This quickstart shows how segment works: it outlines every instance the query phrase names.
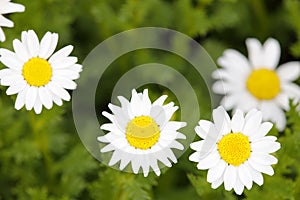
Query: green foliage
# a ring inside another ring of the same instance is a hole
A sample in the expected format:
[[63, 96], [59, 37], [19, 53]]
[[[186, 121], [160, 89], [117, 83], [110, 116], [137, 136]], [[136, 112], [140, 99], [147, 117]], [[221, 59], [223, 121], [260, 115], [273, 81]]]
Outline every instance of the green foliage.
[[[197, 170], [196, 165], [188, 161], [189, 149], [172, 169], [166, 170], [157, 178], [152, 172], [147, 179], [140, 175], [128, 174], [111, 169], [101, 164], [90, 155], [82, 144], [73, 125], [70, 102], [65, 102], [62, 107], [55, 106], [50, 110], [44, 110], [40, 116], [23, 109], [17, 112], [14, 108], [15, 96], [9, 97], [5, 94], [6, 87], [0, 86], [0, 199], [43, 200], [100, 199], [131, 200], [206, 199], [300, 199], [300, 117], [295, 105], [287, 112], [288, 126], [282, 134], [273, 129], [270, 134], [278, 136], [282, 147], [275, 155], [280, 161], [274, 166], [275, 174], [271, 177], [264, 175], [264, 184], [261, 188], [254, 184], [252, 191], [246, 190], [241, 197], [224, 190], [223, 186], [215, 190], [211, 189], [210, 184], [206, 182], [206, 172]], [[231, 0], [68, 0], [13, 0], [26, 6], [26, 12], [8, 15], [14, 22], [15, 28], [3, 28], [8, 40], [0, 44], [2, 48], [12, 49], [12, 39], [19, 38], [22, 30], [34, 29], [41, 38], [46, 31], [59, 33], [58, 49], [71, 43], [75, 48], [73, 54], [82, 62], [90, 51], [103, 40], [119, 32], [139, 27], [152, 26], [170, 28], [188, 35], [198, 41], [208, 52], [215, 62], [226, 48], [234, 48], [246, 53], [244, 42], [247, 37], [258, 37], [262, 42], [269, 37], [275, 37], [282, 45], [282, 63], [300, 58], [300, 2], [296, 0], [284, 0], [280, 1], [270, 0], [247, 0], [243, 1]], [[177, 70], [189, 80], [197, 95], [202, 118], [209, 119], [211, 115], [210, 101], [207, 88], [202, 78], [192, 71], [189, 63], [174, 54], [149, 50], [139, 50], [118, 58], [105, 73], [98, 88], [95, 107], [99, 115], [107, 107], [112, 89], [120, 77], [135, 66], [150, 62], [156, 62], [170, 66]], [[175, 95], [165, 87], [149, 84], [150, 93], [152, 100], [163, 94], [169, 94], [169, 101], [179, 102]], [[164, 76], [156, 74], [156, 78], [163, 78], [168, 82], [174, 81], [174, 75]], [[183, 46], [177, 41], [172, 41], [170, 45]], [[155, 75], [151, 74], [141, 74], [142, 78]], [[0, 63], [0, 69], [5, 67]], [[99, 121], [105, 121], [101, 116]], [[190, 99], [186, 94], [185, 99]], [[178, 118], [178, 113], [174, 118]], [[191, 133], [186, 131], [186, 135]]]

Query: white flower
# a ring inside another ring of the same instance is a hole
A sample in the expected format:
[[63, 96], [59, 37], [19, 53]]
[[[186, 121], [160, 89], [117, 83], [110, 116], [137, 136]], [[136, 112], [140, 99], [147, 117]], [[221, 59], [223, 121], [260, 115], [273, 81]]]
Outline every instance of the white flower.
[[34, 108], [34, 110], [38, 115], [42, 110], [42, 105], [48, 109], [52, 108], [53, 102], [60, 106], [62, 105], [62, 100], [69, 101], [71, 97], [70, 96], [66, 89], [72, 90], [76, 88], [76, 84], [73, 80], [79, 78], [79, 73], [82, 69], [82, 65], [76, 64], [78, 58], [69, 56], [73, 49], [71, 45], [65, 47], [53, 54], [57, 45], [58, 39], [58, 34], [47, 32], [42, 39], [40, 43], [34, 31], [30, 30], [28, 32], [24, 31], [22, 33], [22, 40], [14, 39], [13, 44], [14, 52], [4, 49], [0, 49], [0, 60], [7, 68], [0, 70], [0, 75], [1, 85], [9, 86], [6, 92], [9, 95], [18, 94], [15, 103], [15, 108], [18, 110], [25, 106], [28, 111]]
[[14, 23], [10, 20], [4, 17], [3, 14], [7, 14], [17, 12], [24, 12], [25, 8], [23, 5], [15, 3], [9, 2], [12, 0], [1, 0], [0, 3], [0, 41], [3, 42], [4, 42], [6, 38], [4, 33], [1, 27], [13, 27], [14, 25]]
[[236, 109], [240, 109], [246, 112], [254, 108], [256, 108], [262, 111], [264, 120], [269, 120], [276, 123], [277, 129], [281, 131], [285, 128], [286, 122], [285, 114], [283, 110], [289, 110], [289, 99], [300, 99], [300, 90], [299, 86], [291, 82], [298, 78], [300, 73], [300, 62], [289, 62], [280, 66], [276, 69], [275, 69], [280, 59], [280, 46], [277, 40], [270, 38], [263, 45], [256, 39], [247, 39], [246, 42], [249, 60], [240, 53], [231, 49], [225, 51], [222, 57], [218, 58], [218, 64], [224, 68], [217, 70], [213, 73], [213, 77], [220, 80], [213, 85], [213, 89], [215, 93], [226, 95], [222, 100], [221, 104], [225, 107], [226, 110]]
[[185, 135], [181, 134], [177, 130], [185, 126], [186, 122], [169, 121], [173, 114], [178, 108], [173, 102], [166, 105], [162, 105], [167, 97], [165, 94], [159, 98], [152, 104], [148, 96], [148, 90], [146, 89], [141, 93], [137, 93], [136, 90], [132, 90], [132, 96], [130, 102], [122, 96], [117, 97], [121, 103], [121, 108], [109, 103], [109, 107], [113, 114], [103, 112], [103, 115], [109, 119], [112, 123], [102, 124], [101, 129], [109, 131], [105, 136], [98, 137], [98, 141], [109, 144], [100, 150], [104, 152], [114, 151], [108, 166], [113, 166], [120, 160], [120, 170], [123, 170], [131, 161], [132, 170], [136, 175], [139, 171], [140, 167], [141, 167], [145, 177], [147, 176], [151, 167], [158, 177], [161, 173], [157, 161], [162, 162], [165, 166], [172, 167], [171, 161], [176, 164], [177, 160], [171, 148], [182, 150], [184, 149], [183, 145], [175, 140], [180, 139], [186, 139]]
[[214, 123], [204, 120], [199, 120], [199, 126], [196, 126], [195, 131], [203, 140], [195, 142], [190, 145], [192, 149], [196, 151], [189, 158], [192, 162], [197, 162], [197, 168], [201, 170], [208, 169], [207, 180], [211, 185], [213, 189], [217, 188], [224, 182], [225, 190], [230, 191], [232, 188], [239, 196], [244, 191], [244, 186], [250, 191], [254, 182], [261, 186], [263, 183], [263, 178], [262, 173], [272, 176], [274, 171], [271, 165], [277, 163], [277, 159], [270, 154], [280, 149], [280, 143], [276, 142], [277, 138], [274, 136], [265, 136], [272, 127], [272, 123], [268, 122], [262, 123], [262, 113], [254, 109], [247, 113], [245, 117], [241, 110], [237, 110], [231, 120], [223, 107], [219, 107], [213, 111], [213, 119]]

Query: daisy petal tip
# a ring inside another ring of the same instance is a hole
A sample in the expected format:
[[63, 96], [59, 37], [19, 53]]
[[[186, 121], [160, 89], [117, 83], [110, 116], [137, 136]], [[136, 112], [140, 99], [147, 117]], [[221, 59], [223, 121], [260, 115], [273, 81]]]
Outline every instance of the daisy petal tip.
[[159, 170], [154, 170], [154, 174], [155, 172], [156, 176], [160, 176], [161, 175], [161, 171]]
[[104, 136], [100, 136], [96, 138], [98, 139], [97, 140], [100, 142], [102, 142], [102, 137]]

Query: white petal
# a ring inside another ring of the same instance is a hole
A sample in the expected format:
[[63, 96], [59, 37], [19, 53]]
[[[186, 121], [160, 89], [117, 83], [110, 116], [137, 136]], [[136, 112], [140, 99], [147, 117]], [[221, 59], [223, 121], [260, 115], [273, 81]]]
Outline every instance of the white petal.
[[7, 90], [6, 93], [7, 95], [11, 95], [16, 94], [23, 90], [26, 86], [27, 85], [26, 81], [23, 80], [19, 82], [10, 86]]
[[212, 183], [211, 187], [214, 189], [218, 188], [223, 182], [223, 177], [220, 177], [219, 179]]
[[134, 118], [134, 114], [133, 116], [130, 106], [130, 104], [128, 100], [122, 96], [118, 96], [118, 98], [121, 104], [121, 109], [122, 107], [123, 112], [125, 115], [126, 116], [130, 119]]
[[183, 150], [184, 148], [184, 146], [179, 142], [175, 140], [173, 140], [169, 145], [170, 148], [174, 148], [179, 150]]
[[231, 128], [234, 133], [242, 132], [242, 130], [244, 126], [245, 121], [244, 117], [244, 113], [240, 110], [238, 109], [233, 116], [231, 122]]
[[249, 139], [251, 140], [249, 141], [253, 141], [260, 138], [264, 137], [271, 129], [273, 125], [273, 124], [269, 122], [265, 122], [263, 123], [262, 123], [256, 133], [257, 134], [252, 134]]
[[107, 145], [100, 150], [100, 152], [105, 153], [105, 152], [109, 152], [115, 150], [115, 146], [114, 145], [110, 143], [110, 144]]
[[174, 103], [172, 102], [168, 104], [163, 106], [164, 109], [166, 114], [166, 119], [168, 122], [179, 107], [178, 106], [174, 106]]
[[153, 106], [150, 111], [150, 117], [151, 117], [156, 120], [155, 121], [160, 127], [164, 127], [165, 123], [167, 122], [166, 115], [166, 114], [162, 106], [156, 105], [157, 106]]
[[61, 49], [52, 55], [49, 60], [49, 63], [58, 62], [63, 60], [70, 55], [73, 50], [73, 46], [71, 45], [69, 45]]
[[53, 72], [53, 76], [60, 76], [73, 80], [78, 79], [80, 76], [78, 72], [73, 70], [67, 69], [60, 69], [58, 70], [54, 70]]
[[10, 20], [6, 18], [0, 14], [0, 26], [3, 27], [13, 27], [14, 25], [14, 23]]
[[142, 111], [143, 115], [148, 115], [150, 114], [151, 102], [149, 98], [148, 91], [148, 89], [146, 89], [144, 90], [142, 96], [143, 94], [142, 100], [143, 104], [143, 108]]
[[156, 105], [162, 106], [164, 102], [168, 96], [167, 95], [164, 95], [160, 96], [157, 100], [153, 102], [153, 106]]
[[18, 71], [21, 70], [23, 64], [21, 60], [19, 60], [19, 59], [14, 52], [12, 52], [6, 49], [0, 49], [0, 61], [6, 66], [12, 69], [14, 69]]
[[262, 121], [262, 113], [259, 111], [258, 111], [250, 117], [245, 121], [245, 125], [242, 131], [242, 133], [248, 136], [250, 136], [254, 134], [256, 134], [256, 133], [260, 126]]
[[18, 12], [24, 12], [25, 8], [23, 5], [16, 3], [11, 2], [7, 3], [3, 8], [0, 8], [0, 13], [2, 14], [6, 14]]
[[31, 56], [32, 57], [37, 57], [39, 53], [39, 47], [40, 49], [39, 45], [40, 46], [39, 44], [39, 40], [36, 34], [33, 30], [29, 30], [27, 34], [27, 46], [29, 53]]
[[165, 165], [165, 166], [170, 167], [172, 166], [171, 162], [167, 159], [167, 154], [166, 156], [165, 152], [162, 151], [156, 154], [157, 159]]
[[139, 170], [139, 169], [141, 166], [142, 161], [141, 160], [140, 156], [138, 155], [139, 156], [135, 156], [131, 162], [133, 172], [136, 174], [138, 174]]
[[177, 131], [177, 130], [186, 126], [186, 122], [173, 121], [169, 121], [165, 126], [164, 129], [167, 130], [172, 130]]
[[288, 81], [286, 82], [297, 80], [295, 79], [299, 78], [300, 72], [300, 62], [293, 61], [295, 62], [289, 62], [282, 65], [278, 67], [277, 72], [277, 73], [282, 81]]
[[233, 93], [240, 92], [244, 90], [244, 85], [242, 84], [237, 84], [229, 82], [221, 81], [216, 81], [212, 86], [212, 90], [217, 94], [222, 94], [224, 95]]
[[251, 63], [253, 67], [253, 68], [257, 68], [264, 67], [264, 58], [263, 49], [261, 44], [257, 39], [253, 38], [250, 38], [246, 40], [246, 44], [248, 52], [248, 56]]
[[230, 121], [229, 115], [227, 113], [222, 106], [217, 107], [219, 108], [213, 110], [213, 119], [216, 127], [219, 133], [220, 134], [224, 135], [229, 133], [231, 132]]
[[251, 148], [253, 152], [271, 153], [275, 152], [280, 149], [280, 143], [266, 140], [261, 140], [263, 141], [252, 142], [251, 144]]
[[224, 173], [224, 184], [225, 190], [230, 191], [234, 186], [236, 182], [237, 178], [237, 171], [236, 167], [235, 167], [231, 165], [229, 165], [226, 169]]
[[237, 195], [241, 195], [243, 193], [244, 189], [244, 185], [239, 178], [238, 176], [236, 182], [234, 186], [234, 190]]
[[264, 173], [271, 176], [274, 174], [274, 171], [272, 167], [268, 165], [263, 165], [256, 163], [250, 158], [249, 161], [249, 163], [251, 167], [259, 172]]
[[141, 164], [142, 169], [144, 177], [147, 177], [149, 173], [150, 168], [149, 163], [148, 155], [147, 154], [144, 158], [143, 162]]
[[26, 95], [26, 101], [25, 105], [27, 110], [31, 110], [35, 104], [37, 98], [37, 94], [38, 90], [36, 87], [33, 86], [29, 87], [29, 88]]
[[205, 170], [210, 168], [216, 165], [220, 160], [221, 159], [219, 154], [217, 152], [213, 152], [215, 153], [212, 153], [203, 159], [198, 162], [197, 167], [197, 168], [201, 170]]
[[49, 62], [53, 68], [54, 69], [62, 69], [67, 68], [73, 65], [78, 61], [77, 57], [68, 57], [64, 58], [61, 60], [50, 62], [50, 59]]
[[157, 163], [157, 160], [153, 158], [148, 158], [150, 159], [149, 163], [152, 169], [158, 177], [159, 176], [160, 176], [161, 173]]
[[118, 150], [115, 150], [113, 153], [111, 158], [108, 164], [109, 166], [113, 166], [114, 165], [119, 161], [120, 161], [120, 160], [122, 156], [121, 157], [122, 153], [122, 152]]
[[241, 164], [238, 168], [238, 174], [240, 181], [241, 179], [242, 184], [244, 184], [247, 188], [249, 191], [252, 187], [252, 177], [250, 171], [249, 171], [247, 166], [243, 164]]
[[15, 109], [19, 110], [25, 105], [27, 90], [28, 92], [29, 87], [27, 84], [26, 86], [22, 91], [18, 93], [15, 103]]
[[53, 105], [52, 98], [50, 94], [46, 88], [44, 87], [39, 87], [38, 94], [42, 104], [48, 109], [51, 109]]
[[34, 105], [34, 110], [36, 114], [40, 114], [42, 111], [42, 104], [39, 98], [40, 97], [37, 97]]
[[255, 108], [259, 105], [259, 101], [251, 94], [247, 91], [242, 91], [244, 92], [240, 92], [239, 99], [237, 107], [238, 108], [246, 112], [251, 110], [251, 109]]
[[227, 110], [230, 110], [234, 108], [240, 101], [241, 97], [241, 93], [239, 92], [235, 92], [231, 94], [225, 94], [227, 95], [223, 97], [221, 101], [221, 105]]
[[16, 39], [14, 40], [13, 41], [13, 47], [16, 54], [20, 60], [24, 62], [24, 63], [28, 61], [31, 57], [28, 52], [26, 46], [24, 46], [22, 42], [20, 40]]
[[5, 34], [4, 33], [1, 27], [0, 28], [0, 41], [3, 42], [6, 40]]
[[75, 64], [67, 68], [65, 68], [65, 69], [74, 71], [78, 73], [82, 72], [82, 65], [78, 64]]
[[1, 79], [7, 76], [11, 76], [16, 74], [20, 74], [20, 72], [9, 68], [5, 68], [5, 69], [0, 70], [0, 79]]
[[262, 174], [258, 171], [252, 168], [248, 163], [248, 161], [246, 164], [248, 168], [249, 172], [250, 171], [253, 181], [259, 185], [260, 187], [263, 183], [263, 178]]
[[261, 110], [263, 114], [263, 119], [265, 120], [269, 120], [275, 123], [279, 131], [283, 131], [286, 125], [286, 118], [284, 112], [273, 102], [262, 102], [261, 106]]
[[1, 78], [1, 85], [6, 86], [15, 85], [13, 84], [19, 83], [23, 80], [23, 76], [18, 74], [15, 74], [11, 76], [6, 76]]
[[214, 127], [214, 125], [211, 121], [205, 120], [200, 120], [198, 123], [201, 128], [202, 128], [207, 134], [213, 125]]
[[48, 59], [53, 53], [54, 52], [58, 42], [58, 34], [54, 33], [47, 32], [44, 36], [41, 41], [40, 48], [39, 57], [46, 59]]
[[262, 165], [270, 165], [277, 164], [278, 160], [273, 156], [265, 153], [253, 152], [251, 153], [251, 157], [253, 161]]
[[56, 95], [50, 91], [48, 90], [49, 93], [51, 93], [51, 95], [53, 102], [59, 106], [62, 106], [63, 103], [61, 98]]
[[263, 59], [264, 65], [262, 66], [271, 69], [275, 69], [279, 62], [281, 52], [280, 45], [278, 41], [272, 38], [269, 38], [264, 44], [264, 50]]
[[125, 132], [125, 129], [127, 125], [130, 120], [128, 115], [124, 110], [119, 107], [112, 104], [109, 104], [108, 106], [113, 113], [114, 113], [115, 117], [116, 124], [119, 128], [121, 130]]
[[220, 160], [217, 165], [213, 167], [208, 170], [207, 179], [208, 182], [212, 183], [218, 180], [223, 174], [227, 166], [228, 166], [226, 162], [222, 160]]
[[66, 89], [72, 90], [76, 89], [77, 85], [74, 81], [70, 80], [67, 78], [59, 76], [53, 76], [52, 79], [52, 81], [56, 82], [58, 84], [62, 87]]
[[248, 61], [246, 57], [236, 50], [228, 49], [229, 50], [225, 50], [222, 57], [221, 57], [217, 60], [218, 64], [230, 71], [234, 71], [238, 73], [242, 76], [243, 76], [249, 73], [251, 69]]
[[208, 133], [204, 131], [201, 127], [202, 126], [196, 126], [195, 129], [194, 129], [197, 134], [200, 138], [205, 139]]
[[[200, 156], [201, 158], [200, 152], [196, 152], [192, 153], [189, 157], [189, 160], [193, 162], [199, 162], [200, 160]], [[192, 142], [191, 146], [193, 144]]]
[[205, 141], [206, 140], [202, 140], [200, 141], [194, 142], [190, 144], [191, 149], [192, 149], [196, 151], [201, 151], [204, 143]]
[[119, 166], [120, 170], [123, 170], [129, 163], [132, 159], [132, 155], [131, 154], [127, 154], [125, 155], [124, 153], [124, 157], [123, 155], [120, 163], [120, 168]]
[[255, 108], [252, 109], [248, 112], [247, 112], [245, 116], [245, 120], [248, 121], [248, 119], [249, 119], [259, 111]]
[[68, 92], [61, 87], [55, 83], [51, 81], [52, 82], [48, 83], [45, 87], [56, 95], [66, 101], [69, 101], [71, 98]]
[[294, 83], [290, 83], [286, 84], [282, 84], [281, 87], [282, 91], [291, 98], [295, 98], [299, 99], [300, 97], [300, 87]]
[[289, 109], [289, 96], [283, 93], [281, 93], [277, 95], [275, 99], [275, 100], [277, 103], [277, 104], [281, 106], [281, 108], [288, 111]]

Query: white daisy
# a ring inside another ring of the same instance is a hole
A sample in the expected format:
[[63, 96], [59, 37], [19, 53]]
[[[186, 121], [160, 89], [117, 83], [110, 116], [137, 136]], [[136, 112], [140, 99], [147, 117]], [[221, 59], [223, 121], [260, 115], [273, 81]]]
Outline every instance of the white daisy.
[[261, 186], [263, 182], [262, 172], [271, 176], [275, 173], [271, 165], [277, 163], [277, 159], [270, 154], [280, 149], [280, 143], [276, 142], [277, 138], [274, 136], [266, 136], [272, 127], [272, 123], [268, 122], [262, 122], [262, 113], [254, 109], [247, 113], [245, 117], [241, 110], [237, 110], [231, 120], [223, 107], [219, 107], [213, 111], [213, 123], [209, 121], [203, 120], [199, 120], [199, 126], [196, 126], [195, 131], [203, 140], [195, 142], [190, 145], [192, 149], [196, 151], [189, 158], [192, 162], [197, 162], [197, 168], [202, 170], [208, 169], [207, 180], [211, 185], [213, 189], [217, 188], [224, 182], [225, 190], [230, 191], [232, 188], [239, 196], [244, 191], [244, 186], [250, 191], [254, 182]]
[[249, 60], [237, 51], [230, 49], [225, 51], [222, 57], [218, 58], [218, 64], [224, 68], [217, 70], [213, 73], [213, 77], [220, 80], [213, 85], [213, 89], [215, 93], [226, 95], [223, 99], [221, 103], [225, 108], [227, 110], [236, 109], [240, 109], [246, 112], [253, 108], [256, 108], [262, 111], [264, 120], [269, 120], [276, 123], [277, 128], [281, 131], [285, 128], [286, 122], [285, 114], [283, 110], [289, 110], [289, 99], [300, 99], [300, 90], [299, 86], [291, 82], [298, 78], [300, 73], [300, 62], [289, 62], [280, 66], [276, 69], [280, 58], [280, 46], [277, 40], [270, 38], [263, 45], [256, 39], [247, 39], [246, 42]]
[[79, 73], [82, 69], [82, 65], [76, 64], [78, 58], [69, 56], [73, 49], [71, 45], [65, 47], [53, 54], [57, 45], [58, 39], [58, 34], [47, 32], [42, 39], [40, 43], [34, 31], [30, 30], [28, 32], [24, 31], [22, 33], [22, 40], [14, 39], [13, 44], [14, 52], [1, 48], [0, 51], [0, 60], [7, 68], [0, 70], [0, 83], [4, 86], [9, 86], [6, 92], [9, 95], [18, 94], [15, 103], [15, 108], [18, 110], [25, 106], [28, 111], [34, 108], [34, 110], [38, 115], [42, 110], [42, 106], [48, 109], [52, 108], [53, 102], [60, 106], [62, 105], [62, 100], [68, 101], [70, 100], [70, 96], [66, 89], [72, 90], [76, 88], [76, 84], [73, 80], [79, 78]]
[[123, 170], [131, 161], [132, 170], [136, 175], [139, 171], [140, 167], [141, 167], [145, 177], [147, 176], [151, 167], [158, 177], [161, 173], [157, 162], [158, 160], [168, 167], [172, 166], [171, 161], [176, 164], [177, 160], [171, 148], [182, 150], [184, 149], [183, 145], [175, 140], [180, 139], [186, 139], [185, 135], [181, 134], [177, 130], [185, 126], [186, 122], [169, 121], [173, 114], [178, 108], [173, 102], [166, 105], [162, 105], [167, 97], [165, 94], [159, 98], [152, 104], [148, 96], [148, 90], [146, 89], [141, 93], [137, 93], [136, 90], [132, 90], [132, 96], [130, 102], [122, 96], [117, 97], [121, 103], [121, 108], [112, 104], [108, 106], [113, 114], [109, 114], [108, 112], [103, 112], [103, 115], [111, 121], [111, 123], [103, 124], [100, 128], [110, 132], [105, 135], [98, 138], [98, 141], [109, 144], [100, 150], [104, 152], [114, 151], [108, 166], [114, 166], [119, 160], [120, 162], [119, 170]]
[[1, 27], [13, 27], [14, 25], [14, 23], [10, 20], [4, 17], [3, 14], [8, 14], [18, 12], [24, 12], [25, 8], [23, 5], [15, 3], [12, 3], [11, 0], [1, 0], [0, 3], [0, 41], [3, 42], [4, 42], [6, 38], [4, 33]]

